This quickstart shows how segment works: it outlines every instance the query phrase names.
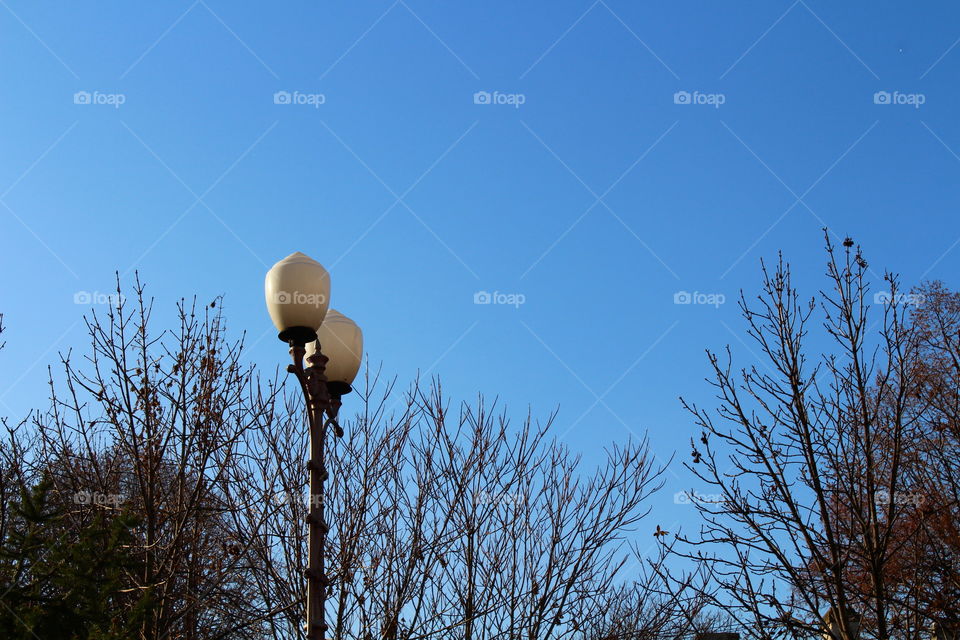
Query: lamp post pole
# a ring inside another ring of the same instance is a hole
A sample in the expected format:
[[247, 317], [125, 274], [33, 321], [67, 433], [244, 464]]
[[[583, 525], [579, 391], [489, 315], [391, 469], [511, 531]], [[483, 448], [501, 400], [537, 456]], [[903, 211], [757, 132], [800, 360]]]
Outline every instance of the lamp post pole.
[[296, 376], [303, 392], [309, 425], [309, 456], [307, 467], [309, 473], [308, 546], [308, 566], [305, 572], [307, 580], [307, 639], [312, 640], [325, 640], [327, 626], [324, 617], [327, 589], [330, 583], [325, 571], [325, 553], [326, 537], [329, 527], [325, 520], [325, 482], [329, 476], [325, 463], [324, 444], [328, 422], [326, 416], [335, 421], [335, 415], [324, 372], [327, 358], [319, 353], [311, 355], [307, 369], [303, 366], [306, 350], [304, 342], [293, 339], [289, 342], [293, 364], [288, 365], [288, 371]]
[[[267, 274], [265, 288], [268, 309], [282, 341], [288, 344], [292, 362], [286, 369], [298, 379], [303, 394], [309, 425], [309, 458], [306, 465], [309, 473], [308, 540], [307, 568], [304, 573], [307, 580], [306, 635], [308, 640], [326, 640], [325, 604], [331, 581], [325, 570], [325, 550], [329, 525], [325, 517], [326, 485], [329, 475], [325, 459], [325, 443], [328, 429], [332, 427], [336, 437], [342, 437], [343, 431], [337, 421], [342, 396], [352, 391], [351, 384], [359, 369], [362, 351], [362, 332], [352, 320], [329, 308], [329, 276], [320, 264], [297, 252], [277, 263]], [[321, 352], [321, 342], [329, 346], [327, 354]]]

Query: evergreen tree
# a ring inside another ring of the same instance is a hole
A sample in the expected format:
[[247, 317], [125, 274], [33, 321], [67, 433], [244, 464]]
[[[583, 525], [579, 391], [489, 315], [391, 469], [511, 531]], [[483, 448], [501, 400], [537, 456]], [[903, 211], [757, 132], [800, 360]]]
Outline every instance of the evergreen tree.
[[124, 588], [127, 573], [141, 571], [138, 561], [129, 551], [132, 538], [131, 529], [138, 525], [137, 519], [125, 511], [116, 512], [94, 505], [79, 507], [94, 510], [87, 525], [76, 531], [65, 526], [66, 507], [55, 500], [49, 479], [45, 479], [35, 486], [21, 490], [21, 499], [14, 509], [14, 521], [0, 547], [0, 637], [18, 640], [116, 640], [133, 637], [150, 605], [150, 593], [132, 593]]

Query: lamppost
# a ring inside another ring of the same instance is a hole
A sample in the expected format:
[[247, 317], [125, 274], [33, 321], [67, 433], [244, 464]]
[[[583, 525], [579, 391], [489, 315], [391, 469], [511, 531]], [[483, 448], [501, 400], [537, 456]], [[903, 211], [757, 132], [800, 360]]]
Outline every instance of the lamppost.
[[309, 531], [307, 581], [307, 639], [324, 640], [327, 628], [324, 615], [327, 592], [330, 582], [324, 568], [326, 537], [329, 527], [325, 519], [325, 482], [329, 476], [325, 461], [324, 444], [328, 427], [333, 428], [336, 437], [344, 434], [337, 421], [342, 396], [350, 392], [352, 383], [359, 369], [362, 352], [362, 332], [353, 321], [329, 307], [330, 293], [330, 278], [323, 266], [302, 253], [297, 252], [276, 263], [266, 274], [265, 291], [267, 309], [282, 341], [288, 343], [293, 362], [286, 370], [297, 377], [303, 393], [309, 422], [310, 452], [308, 461], [310, 502], [307, 519]]

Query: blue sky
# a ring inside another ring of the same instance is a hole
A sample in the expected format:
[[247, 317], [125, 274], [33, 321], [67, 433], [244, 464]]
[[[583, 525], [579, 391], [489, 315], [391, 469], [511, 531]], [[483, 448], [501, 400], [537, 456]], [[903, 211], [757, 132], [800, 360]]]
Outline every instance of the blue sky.
[[[416, 0], [352, 3], [233, 3], [209, 0], [141, 4], [1, 1], [0, 6], [0, 258], [7, 347], [2, 354], [2, 413], [14, 417], [46, 402], [45, 369], [61, 350], [84, 351], [84, 293], [95, 303], [111, 290], [115, 270], [129, 283], [137, 269], [157, 300], [157, 322], [172, 319], [175, 299], [196, 293], [204, 302], [222, 293], [232, 331], [248, 333], [252, 360], [270, 370], [287, 360], [263, 306], [263, 274], [275, 261], [298, 249], [326, 264], [333, 277], [333, 306], [362, 325], [371, 360], [406, 382], [418, 371], [440, 376], [453, 397], [499, 396], [517, 417], [560, 409], [556, 432], [592, 462], [610, 442], [647, 431], [658, 455], [685, 454], [693, 426], [676, 397], [710, 401], [704, 349], [730, 345], [739, 364], [753, 364], [734, 302], [738, 290], [757, 291], [759, 260], [783, 251], [794, 264], [797, 283], [810, 294], [823, 284], [822, 226], [861, 242], [876, 273], [894, 269], [908, 285], [933, 277], [953, 286], [960, 261], [958, 89], [960, 8], [951, 3], [780, 1], [635, 3], [612, 0], [457, 3]], [[674, 492], [696, 487], [677, 463], [655, 512], [664, 528], [691, 523], [691, 507], [672, 503]], [[477, 292], [492, 293], [521, 304], [474, 304]], [[674, 304], [678, 292], [689, 292], [695, 303]]]

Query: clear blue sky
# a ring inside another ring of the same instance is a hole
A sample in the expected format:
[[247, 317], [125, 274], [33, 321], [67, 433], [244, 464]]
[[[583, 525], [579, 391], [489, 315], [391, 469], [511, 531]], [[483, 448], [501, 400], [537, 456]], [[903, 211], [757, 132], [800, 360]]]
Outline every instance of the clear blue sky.
[[[371, 359], [406, 382], [418, 371], [441, 376], [453, 396], [499, 395], [518, 416], [561, 408], [556, 432], [592, 461], [609, 442], [646, 431], [663, 459], [678, 449], [685, 458], [692, 425], [676, 398], [709, 399], [704, 348], [731, 345], [739, 363], [751, 364], [734, 301], [739, 288], [757, 291], [759, 259], [783, 250], [809, 293], [823, 283], [822, 225], [862, 242], [875, 271], [898, 270], [908, 285], [932, 277], [957, 287], [960, 178], [959, 7], [953, 3], [783, 1], [725, 2], [442, 2], [432, 1], [235, 3], [217, 0], [130, 4], [1, 0], [0, 10], [0, 261], [4, 273], [0, 306], [7, 323], [0, 410], [13, 418], [46, 401], [45, 369], [59, 350], [86, 348], [77, 293], [110, 293], [116, 269], [129, 284], [136, 268], [158, 300], [157, 322], [171, 320], [175, 298], [196, 293], [205, 302], [222, 293], [232, 330], [248, 332], [252, 359], [270, 370], [287, 360], [263, 307], [263, 273], [277, 260], [298, 249], [323, 262], [333, 274], [333, 306], [361, 323]], [[655, 516], [665, 528], [690, 520], [691, 507], [672, 504], [675, 491], [696, 487], [676, 464]], [[725, 305], [673, 303], [679, 291], [726, 296]], [[523, 305], [473, 304], [479, 291], [511, 295]]]

